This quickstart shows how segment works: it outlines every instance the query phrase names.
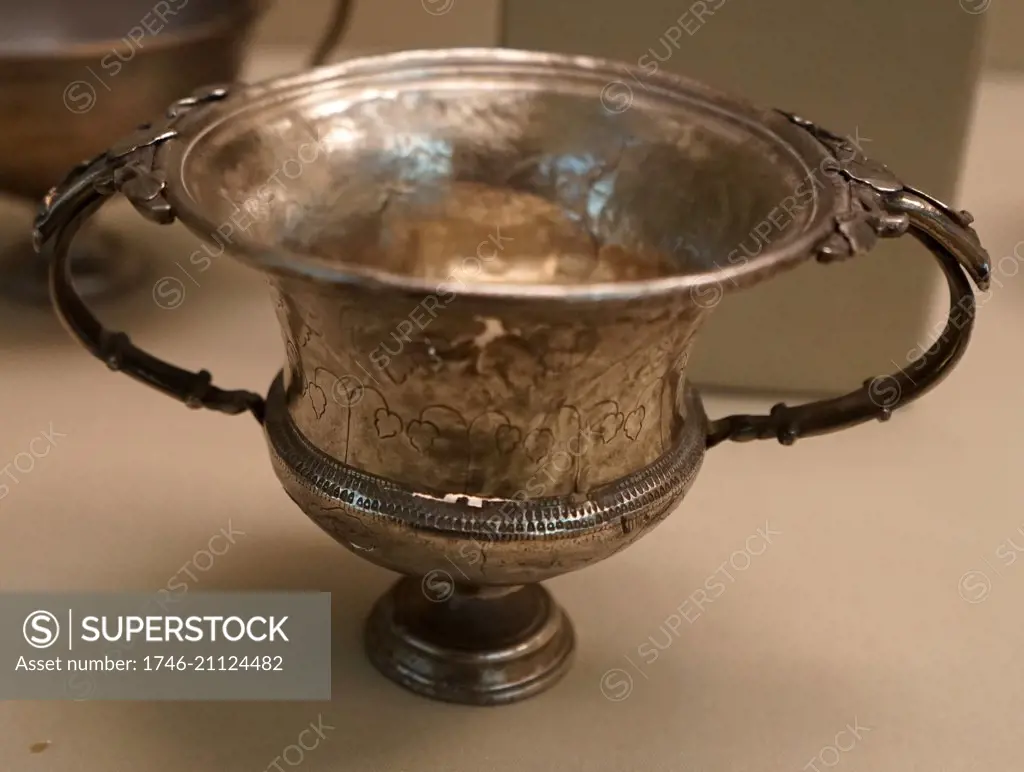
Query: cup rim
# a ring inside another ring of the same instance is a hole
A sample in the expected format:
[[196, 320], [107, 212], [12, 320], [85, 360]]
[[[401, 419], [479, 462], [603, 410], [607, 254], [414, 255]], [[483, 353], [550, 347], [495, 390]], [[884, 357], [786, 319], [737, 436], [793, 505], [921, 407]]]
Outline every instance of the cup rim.
[[[206, 135], [248, 112], [281, 105], [328, 88], [333, 93], [382, 85], [391, 79], [453, 73], [476, 78], [490, 71], [505, 76], [513, 72], [551, 82], [584, 79], [590, 86], [625, 82], [624, 78], [640, 76], [634, 67], [614, 60], [566, 54], [498, 48], [454, 48], [406, 51], [362, 56], [295, 74], [277, 77], [229, 92], [228, 97], [204, 109], [185, 114], [175, 127], [177, 138], [160, 146], [156, 161], [166, 180], [165, 195], [182, 224], [200, 238], [212, 242], [219, 225], [203, 213], [184, 176], [189, 156]], [[643, 280], [588, 284], [462, 283], [456, 288], [449, 282], [411, 277], [388, 270], [352, 265], [281, 247], [270, 248], [243, 234], [232, 237], [226, 251], [239, 261], [265, 272], [331, 284], [348, 284], [422, 294], [451, 291], [460, 296], [518, 299], [555, 298], [568, 301], [626, 300], [689, 292], [692, 298], [719, 297], [733, 290], [749, 286], [812, 258], [820, 244], [835, 232], [835, 215], [850, 207], [850, 191], [836, 174], [825, 175], [830, 184], [814, 187], [813, 210], [804, 228], [780, 243], [769, 244], [755, 258], [705, 271]], [[808, 175], [825, 168], [831, 158], [823, 145], [779, 111], [765, 109], [691, 79], [661, 71], [643, 75], [647, 91], [679, 105], [700, 105], [773, 144]]]

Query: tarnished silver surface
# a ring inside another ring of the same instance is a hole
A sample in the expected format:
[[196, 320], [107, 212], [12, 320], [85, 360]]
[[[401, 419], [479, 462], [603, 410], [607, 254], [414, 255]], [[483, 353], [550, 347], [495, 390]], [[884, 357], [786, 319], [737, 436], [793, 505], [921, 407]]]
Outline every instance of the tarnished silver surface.
[[[472, 446], [484, 460], [479, 469], [498, 468], [501, 461], [518, 453], [525, 457], [513, 490], [497, 496], [464, 495], [461, 491], [371, 475], [363, 468], [336, 460], [309, 440], [289, 414], [285, 390], [279, 378], [269, 394], [265, 427], [275, 469], [289, 495], [318, 525], [355, 553], [381, 566], [418, 577], [440, 569], [462, 583], [499, 586], [541, 581], [601, 560], [630, 545], [667, 516], [689, 490], [703, 461], [707, 421], [695, 390], [687, 385], [680, 397], [672, 445], [653, 462], [622, 472], [598, 486], [573, 475], [576, 470], [589, 468], [591, 454], [607, 457], [598, 446], [605, 444], [600, 425], [587, 429], [591, 436], [575, 434], [529, 458], [530, 444], [502, 444], [507, 424], [493, 423], [490, 432], [467, 438], [457, 435], [448, 441]], [[438, 478], [443, 479], [442, 465], [453, 460], [438, 460]], [[498, 479], [510, 480], [510, 472], [501, 469]]]
[[[689, 81], [658, 73], [627, 111], [601, 99], [622, 66], [593, 59], [503, 50], [458, 50], [378, 56], [238, 90], [209, 89], [181, 102], [114, 149], [77, 169], [47, 197], [36, 223], [37, 241], [52, 260], [54, 302], [65, 324], [98, 358], [192, 407], [252, 414], [263, 424], [275, 470], [289, 495], [318, 525], [357, 555], [408, 576], [379, 602], [366, 629], [372, 660], [389, 677], [424, 695], [461, 702], [497, 704], [523, 698], [554, 683], [571, 661], [573, 631], [566, 617], [534, 583], [606, 558], [646, 533], [672, 511], [694, 482], [707, 448], [726, 440], [778, 439], [782, 444], [888, 416], [938, 383], [962, 357], [976, 312], [968, 275], [984, 287], [990, 265], [967, 216], [915, 191], [843, 138], [789, 114], [753, 107]], [[874, 379], [842, 398], [709, 421], [685, 372], [699, 327], [720, 296], [815, 258], [827, 262], [864, 253], [880, 238], [912, 233], [934, 253], [950, 284], [950, 320], [940, 339], [904, 371]], [[213, 260], [225, 252], [265, 272], [281, 325], [285, 367], [266, 396], [215, 388], [209, 372], [191, 373], [155, 359], [98, 323], [67, 283], [67, 251], [75, 230], [89, 213], [117, 191], [156, 223], [179, 219], [209, 243], [192, 260]]]

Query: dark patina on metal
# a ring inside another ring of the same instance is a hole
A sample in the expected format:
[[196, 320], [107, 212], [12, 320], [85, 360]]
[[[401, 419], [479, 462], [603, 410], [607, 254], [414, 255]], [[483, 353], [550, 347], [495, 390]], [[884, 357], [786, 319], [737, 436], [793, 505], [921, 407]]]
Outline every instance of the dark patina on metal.
[[[604, 104], [601, 96], [623, 66], [589, 58], [505, 50], [463, 49], [367, 58], [242, 89], [209, 89], [192, 96], [116, 149], [77, 169], [47, 197], [36, 223], [36, 241], [51, 261], [52, 298], [69, 331], [106, 364], [195, 408], [254, 415], [263, 426], [275, 471], [292, 500], [325, 531], [360, 557], [405, 575], [374, 609], [365, 631], [369, 655], [381, 672], [408, 688], [434, 698], [473, 704], [508, 703], [545, 689], [567, 670], [575, 641], [570, 621], [538, 582], [608, 557], [647, 533], [673, 510], [693, 484], [707, 448], [726, 440], [776, 439], [784, 444], [888, 416], [938, 383], [961, 358], [976, 311], [970, 281], [984, 288], [991, 269], [968, 218], [904, 184], [848, 141], [789, 113], [760, 109], [685, 79], [658, 73], [628, 110]], [[878, 240], [910, 233], [934, 253], [950, 285], [951, 319], [939, 340], [903, 372], [872, 379], [845, 397], [709, 421], [685, 371], [695, 335], [717, 298], [817, 258], [825, 262], [863, 254]], [[216, 389], [208, 372], [185, 372], [134, 347], [126, 335], [105, 330], [75, 294], [67, 277], [67, 248], [81, 222], [116, 191], [156, 223], [177, 220], [267, 275], [282, 331], [287, 364], [266, 395]], [[756, 257], [737, 258], [736, 246], [785, 200], [789, 217]]]

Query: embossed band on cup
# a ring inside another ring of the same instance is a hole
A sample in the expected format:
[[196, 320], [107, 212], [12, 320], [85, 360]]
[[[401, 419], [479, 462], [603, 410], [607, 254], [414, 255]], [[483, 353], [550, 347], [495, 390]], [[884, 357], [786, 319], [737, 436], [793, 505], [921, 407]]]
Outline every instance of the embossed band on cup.
[[687, 418], [673, 448], [650, 465], [616, 481], [598, 487], [585, 496], [557, 496], [519, 499], [513, 498], [474, 499], [475, 504], [469, 504], [469, 496], [450, 501], [353, 468], [327, 456], [303, 437], [287, 412], [283, 382], [279, 374], [268, 394], [265, 430], [279, 476], [293, 497], [300, 494], [319, 499], [322, 506], [358, 517], [364, 523], [387, 521], [494, 542], [573, 536], [614, 525], [628, 534], [634, 520], [649, 520], [651, 512], [666, 514], [690, 487], [703, 460], [706, 418], [694, 388], [686, 385]]

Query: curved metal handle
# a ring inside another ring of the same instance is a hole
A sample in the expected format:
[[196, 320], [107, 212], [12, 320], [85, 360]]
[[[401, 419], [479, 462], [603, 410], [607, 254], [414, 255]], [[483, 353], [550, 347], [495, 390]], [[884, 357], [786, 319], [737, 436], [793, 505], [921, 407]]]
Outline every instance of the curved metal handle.
[[323, 65], [332, 51], [337, 47], [348, 27], [353, 3], [352, 0], [336, 0], [329, 24], [317, 46], [312, 53], [309, 63], [309, 67], [317, 67]]
[[[773, 438], [788, 446], [798, 438], [826, 434], [873, 420], [889, 420], [893, 411], [914, 401], [942, 381], [959, 361], [968, 345], [975, 317], [976, 303], [968, 276], [982, 290], [987, 289], [991, 270], [988, 256], [971, 225], [970, 213], [955, 211], [923, 193], [899, 183], [883, 165], [872, 163], [848, 144], [842, 145], [848, 160], [837, 165], [841, 174], [849, 181], [877, 235], [892, 236], [910, 233], [933, 253], [945, 274], [950, 294], [950, 313], [942, 335], [919, 357], [896, 373], [867, 380], [859, 389], [843, 396], [791, 407], [781, 403], [774, 406], [768, 415], [733, 415], [713, 421], [708, 429], [707, 448], [727, 440], [742, 441]], [[843, 140], [793, 116], [788, 116], [833, 149]]]
[[[330, 19], [326, 28], [306, 64], [307, 69], [321, 66], [326, 62], [327, 58], [340, 42], [348, 27], [351, 15], [353, 0], [335, 0]], [[257, 17], [261, 16], [273, 5], [273, 0], [256, 0]]]
[[[168, 207], [161, 206], [158, 198], [163, 185], [147, 174], [140, 159], [151, 157], [158, 144], [174, 136], [173, 131], [155, 131], [143, 126], [139, 135], [116, 148], [75, 168], [65, 180], [48, 194], [36, 219], [34, 237], [36, 248], [50, 263], [50, 298], [65, 328], [92, 354], [105, 362], [111, 370], [119, 371], [195, 409], [204, 408], [228, 414], [250, 413], [262, 424], [265, 402], [260, 395], [246, 391], [226, 391], [213, 386], [210, 373], [206, 371], [192, 372], [174, 366], [135, 347], [125, 333], [106, 329], [90, 311], [76, 291], [71, 278], [69, 247], [81, 225], [117, 192], [122, 192], [142, 211], [140, 201], [148, 205], [144, 212], [156, 222], [171, 223], [174, 218]], [[224, 94], [216, 91], [202, 95], [197, 99], [215, 99]]]

